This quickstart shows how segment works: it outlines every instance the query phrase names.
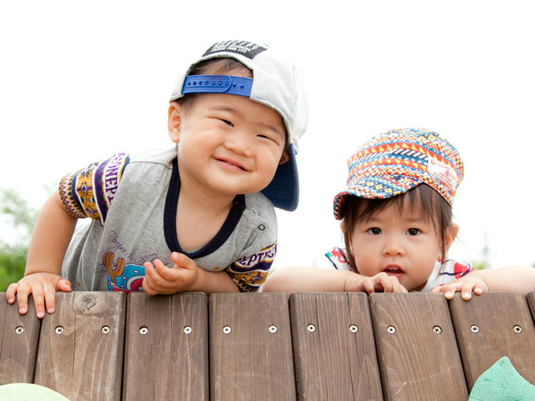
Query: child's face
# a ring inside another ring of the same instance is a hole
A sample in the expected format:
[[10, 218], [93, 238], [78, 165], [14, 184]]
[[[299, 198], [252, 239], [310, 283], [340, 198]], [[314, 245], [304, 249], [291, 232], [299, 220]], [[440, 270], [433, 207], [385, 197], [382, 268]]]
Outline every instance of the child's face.
[[178, 144], [178, 154], [179, 168], [182, 185], [193, 185], [207, 195], [233, 197], [238, 194], [258, 192], [265, 188], [272, 180], [279, 164], [283, 159], [286, 140], [286, 131], [282, 118], [276, 111], [242, 96], [219, 94], [203, 94], [195, 97], [192, 103], [186, 107], [173, 103], [170, 108], [169, 127], [171, 139]]
[[423, 287], [434, 268], [435, 264], [441, 253], [441, 249], [437, 233], [432, 222], [416, 210], [412, 211], [404, 206], [401, 212], [397, 205], [393, 204], [374, 214], [370, 220], [358, 222], [354, 228], [351, 240], [351, 248], [359, 274], [367, 276], [372, 276], [384, 271], [390, 276], [396, 276], [401, 284], [408, 290], [419, 290]]

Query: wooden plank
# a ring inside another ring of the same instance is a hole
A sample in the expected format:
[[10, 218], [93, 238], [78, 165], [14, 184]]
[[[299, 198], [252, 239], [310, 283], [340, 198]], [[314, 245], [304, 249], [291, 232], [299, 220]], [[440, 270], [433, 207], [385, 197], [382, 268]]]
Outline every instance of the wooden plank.
[[469, 389], [471, 389], [476, 379], [502, 356], [508, 356], [516, 370], [528, 381], [535, 384], [535, 330], [532, 318], [524, 295], [520, 293], [506, 292], [488, 292], [479, 296], [475, 296], [469, 301], [463, 301], [459, 293], [449, 303]]
[[42, 322], [34, 382], [54, 390], [73, 400], [119, 400], [121, 392], [122, 366], [125, 315], [125, 303], [126, 297], [124, 293], [104, 292], [79, 292], [63, 293], [56, 293], [57, 306], [54, 314], [45, 316]]
[[18, 304], [8, 305], [5, 293], [0, 293], [0, 384], [14, 383], [16, 382], [31, 383], [33, 379], [35, 363], [40, 326], [40, 321], [36, 316], [34, 312], [33, 300], [30, 296], [29, 303], [29, 312], [25, 315], [20, 315], [18, 311]]
[[170, 400], [175, 399], [197, 401], [208, 400], [209, 393], [208, 346], [208, 299], [205, 293], [181, 293], [170, 296], [149, 296], [144, 293], [130, 293], [127, 300], [127, 320], [125, 350], [125, 367], [123, 387], [123, 400]]
[[468, 394], [447, 302], [442, 294], [418, 293], [399, 294], [382, 293], [370, 294], [369, 300], [383, 384], [383, 393], [386, 400], [467, 400]]
[[303, 293], [290, 295], [290, 308], [298, 400], [382, 400], [381, 383], [375, 348], [372, 323], [370, 315], [367, 295], [363, 293]]
[[535, 291], [527, 294], [526, 298], [528, 302], [528, 304], [530, 308], [533, 320], [535, 321]]
[[283, 400], [288, 401], [295, 400], [295, 388], [288, 303], [286, 295], [281, 293], [259, 293], [255, 294], [239, 293], [211, 294], [209, 301], [210, 343], [210, 385], [211, 399], [220, 401]]

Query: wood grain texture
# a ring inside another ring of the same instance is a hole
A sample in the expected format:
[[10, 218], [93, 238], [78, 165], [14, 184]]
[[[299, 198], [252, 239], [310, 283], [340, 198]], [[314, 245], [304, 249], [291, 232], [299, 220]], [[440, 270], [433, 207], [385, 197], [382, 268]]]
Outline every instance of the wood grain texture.
[[208, 299], [205, 293], [182, 293], [166, 296], [149, 296], [144, 293], [129, 293], [127, 301], [127, 319], [125, 353], [125, 366], [123, 392], [123, 400], [181, 400], [199, 401], [208, 400], [209, 394], [208, 345]]
[[532, 293], [527, 294], [526, 298], [528, 302], [529, 307], [532, 315], [532, 319], [533, 319], [535, 323], [535, 292], [530, 292]]
[[375, 293], [370, 295], [369, 299], [385, 400], [466, 400], [468, 396], [460, 358], [446, 300], [442, 294], [419, 293], [397, 294]]
[[211, 399], [221, 401], [281, 400], [290, 401], [295, 400], [295, 386], [287, 295], [280, 293], [260, 293], [254, 294], [234, 293], [232, 294], [211, 294], [209, 302]]
[[56, 293], [56, 312], [51, 315], [46, 315], [42, 322], [34, 382], [57, 391], [72, 400], [120, 400], [121, 388], [126, 295], [122, 293], [104, 292], [79, 292], [63, 293]]
[[35, 361], [41, 321], [36, 317], [34, 310], [33, 301], [31, 296], [29, 302], [29, 312], [25, 315], [20, 315], [18, 311], [18, 304], [8, 305], [6, 298], [5, 293], [0, 293], [0, 384], [20, 382], [29, 383], [33, 382]]
[[368, 302], [368, 295], [361, 293], [304, 293], [290, 295], [290, 308], [298, 400], [382, 400], [381, 384], [374, 342], [373, 331]]
[[374, 400], [466, 400], [474, 381], [503, 355], [508, 356], [520, 375], [535, 384], [535, 291], [529, 294], [489, 292], [465, 302], [458, 293], [449, 303], [441, 294], [417, 293], [404, 294], [320, 293], [293, 294], [289, 299], [283, 294], [215, 294], [189, 293], [150, 297], [143, 293], [75, 292], [57, 294], [57, 311], [40, 321], [31, 312], [21, 317], [16, 305], [7, 305], [4, 294], [0, 294], [0, 381], [5, 382], [33, 382], [54, 389], [72, 400], [216, 400]]
[[508, 356], [516, 370], [529, 382], [535, 383], [535, 330], [531, 314], [525, 297], [522, 293], [504, 292], [488, 292], [479, 296], [475, 296], [469, 301], [464, 301], [458, 293], [450, 303], [450, 308], [468, 385], [470, 390], [477, 378], [503, 356]]

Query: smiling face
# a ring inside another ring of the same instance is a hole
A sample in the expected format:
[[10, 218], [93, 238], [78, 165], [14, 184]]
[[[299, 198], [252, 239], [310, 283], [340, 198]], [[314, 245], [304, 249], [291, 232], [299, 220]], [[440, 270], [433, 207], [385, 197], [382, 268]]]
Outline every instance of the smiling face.
[[236, 195], [257, 192], [265, 188], [272, 180], [280, 161], [284, 161], [284, 151], [286, 139], [285, 126], [281, 117], [276, 111], [242, 96], [219, 94], [199, 94], [191, 101], [181, 105], [174, 101], [169, 108], [169, 133], [172, 141], [178, 143], [178, 156], [179, 172], [182, 186], [195, 189], [206, 196], [220, 197], [225, 196], [231, 199]]

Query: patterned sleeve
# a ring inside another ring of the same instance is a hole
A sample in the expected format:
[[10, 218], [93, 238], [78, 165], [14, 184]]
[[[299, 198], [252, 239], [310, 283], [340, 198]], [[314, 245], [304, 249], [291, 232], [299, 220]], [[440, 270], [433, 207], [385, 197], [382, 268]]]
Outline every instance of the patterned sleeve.
[[323, 255], [325, 257], [320, 259], [320, 263], [317, 264], [317, 267], [324, 269], [333, 270], [331, 269], [347, 271], [352, 269], [351, 268], [347, 260], [345, 249], [338, 247], [333, 247], [331, 250]]
[[61, 179], [59, 186], [59, 191], [63, 206], [70, 215], [76, 218], [82, 218], [89, 217], [93, 219], [98, 219], [103, 225], [106, 219], [107, 213], [112, 202], [125, 169], [130, 160], [128, 155], [124, 153], [118, 153], [111, 158], [101, 162], [93, 163], [76, 173], [67, 175]]
[[277, 243], [263, 249], [259, 252], [250, 256], [244, 257], [230, 265], [226, 270], [241, 292], [256, 292], [265, 281], [268, 275], [269, 270], [273, 263], [277, 249]]

